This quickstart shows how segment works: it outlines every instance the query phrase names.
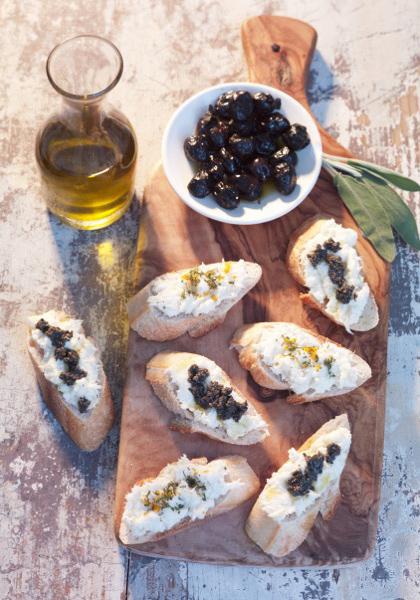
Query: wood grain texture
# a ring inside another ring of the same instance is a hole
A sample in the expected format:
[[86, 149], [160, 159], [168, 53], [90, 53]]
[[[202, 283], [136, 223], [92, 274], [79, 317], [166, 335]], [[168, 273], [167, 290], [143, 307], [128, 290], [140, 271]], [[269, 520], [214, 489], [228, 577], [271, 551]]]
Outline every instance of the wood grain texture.
[[[191, 94], [220, 82], [247, 78], [239, 34], [242, 21], [258, 14], [279, 14], [302, 18], [318, 30], [319, 40], [307, 80], [311, 109], [324, 128], [355, 154], [417, 177], [420, 162], [419, 121], [418, 1], [414, 0], [360, 2], [273, 0], [179, 0], [121, 0], [73, 1], [58, 8], [55, 0], [3, 0], [0, 4], [1, 39], [0, 140], [0, 390], [2, 413], [0, 428], [1, 485], [0, 490], [0, 599], [5, 600], [98, 600], [165, 600], [290, 600], [395, 599], [414, 600], [418, 594], [419, 461], [416, 347], [418, 343], [418, 256], [401, 243], [393, 266], [389, 333], [387, 413], [379, 529], [374, 553], [369, 560], [351, 568], [322, 570], [225, 567], [137, 556], [119, 548], [112, 532], [117, 438], [116, 427], [105, 445], [91, 457], [81, 457], [44, 407], [25, 350], [25, 315], [57, 305], [80, 313], [106, 353], [106, 367], [116, 400], [121, 393], [127, 330], [124, 306], [129, 289], [139, 214], [136, 209], [110, 229], [86, 235], [61, 225], [45, 212], [32, 147], [37, 128], [59, 103], [45, 76], [45, 56], [56, 43], [83, 32], [97, 33], [114, 41], [123, 53], [125, 66], [122, 79], [109, 100], [132, 119], [141, 145], [136, 188], [140, 196], [147, 175], [159, 159], [161, 134], [174, 109]], [[405, 199], [419, 215], [417, 195], [402, 194]]]
[[[348, 413], [353, 434], [352, 449], [341, 482], [342, 501], [333, 520], [328, 523], [319, 518], [315, 527], [301, 547], [287, 556], [277, 560], [266, 555], [246, 537], [243, 527], [252, 502], [247, 502], [233, 512], [161, 541], [129, 548], [142, 553], [224, 564], [303, 566], [346, 564], [367, 558], [374, 546], [378, 510], [384, 427], [389, 276], [389, 268], [359, 232], [358, 250], [362, 258], [366, 277], [379, 306], [380, 323], [374, 330], [352, 336], [317, 312], [306, 309], [298, 297], [301, 292], [284, 265], [290, 234], [307, 219], [319, 213], [332, 217], [345, 226], [357, 227], [338, 196], [330, 178], [323, 174], [310, 195], [298, 208], [280, 219], [258, 226], [232, 226], [209, 220], [196, 214], [182, 203], [170, 187], [161, 168], [157, 168], [145, 190], [140, 251], [141, 259], [140, 288], [158, 274], [204, 263], [243, 259], [260, 263], [263, 270], [262, 281], [228, 315], [224, 323], [211, 333], [195, 341], [187, 335], [163, 344], [149, 342], [132, 333], [129, 340], [128, 376], [124, 396], [117, 487], [117, 531], [126, 493], [137, 480], [155, 475], [161, 468], [181, 455], [216, 457], [230, 452], [228, 445], [211, 441], [200, 435], [187, 436], [167, 429], [171, 414], [158, 400], [144, 378], [144, 365], [151, 356], [164, 349], [195, 352], [214, 359], [247, 395], [261, 397], [261, 390], [248, 379], [228, 345], [234, 332], [241, 324], [263, 321], [291, 321], [327, 336], [360, 354], [372, 367], [373, 376], [366, 384], [345, 396], [301, 406], [288, 406], [284, 399], [273, 397], [261, 407], [270, 425], [271, 436], [261, 444], [239, 449], [260, 477], [262, 482], [287, 459], [287, 451], [292, 446], [297, 447], [326, 421], [344, 411]], [[247, 22], [242, 31], [246, 59], [255, 80], [280, 87], [291, 94], [301, 94], [314, 49], [315, 34], [312, 28], [296, 20], [277, 17], [260, 17]], [[263, 75], [272, 72], [264, 48], [270, 49], [274, 39], [291, 60], [287, 64], [287, 78], [278, 73], [266, 83]], [[325, 134], [323, 141], [325, 152], [332, 152], [331, 137]]]
[[[303, 105], [310, 113], [311, 111], [307, 96], [308, 75], [317, 40], [317, 32], [310, 24], [296, 19], [269, 15], [249, 18], [242, 26], [242, 41], [248, 68], [249, 79], [253, 82], [257, 82], [279, 88], [286, 91]], [[351, 156], [350, 152], [342, 146], [323, 128], [319, 127], [324, 149], [328, 153], [343, 156]], [[271, 45], [275, 41], [280, 46], [280, 50], [277, 54], [272, 51]]]

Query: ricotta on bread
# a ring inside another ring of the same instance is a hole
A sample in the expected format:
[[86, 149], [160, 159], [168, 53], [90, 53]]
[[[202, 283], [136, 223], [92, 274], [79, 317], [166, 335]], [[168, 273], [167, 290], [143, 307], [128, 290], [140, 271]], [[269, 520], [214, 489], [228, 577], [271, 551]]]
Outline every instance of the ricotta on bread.
[[238, 261], [224, 261], [168, 273], [155, 278], [134, 296], [129, 301], [127, 307], [130, 325], [139, 335], [149, 340], [164, 341], [176, 338], [188, 332], [191, 337], [200, 337], [224, 321], [227, 311], [257, 284], [261, 276], [261, 268], [258, 264], [240, 260]]
[[233, 509], [254, 495], [259, 488], [259, 480], [245, 459], [239, 456], [228, 456], [208, 462], [206, 458], [188, 459], [185, 455], [164, 467], [156, 477], [136, 482], [126, 496], [125, 508], [122, 516], [119, 535], [122, 542], [126, 544], [139, 544], [160, 539], [209, 518]]
[[309, 291], [301, 296], [303, 300], [319, 310], [335, 322], [345, 327], [348, 332], [370, 330], [378, 324], [378, 309], [372, 292], [364, 276], [362, 260], [357, 251], [356, 245], [358, 238], [357, 232], [351, 228], [346, 228], [332, 219], [317, 216], [306, 221], [293, 233], [288, 247], [287, 265], [294, 278]]
[[249, 445], [262, 441], [269, 433], [267, 424], [249, 399], [245, 398], [237, 387], [233, 385], [227, 374], [212, 360], [204, 356], [192, 353], [167, 351], [156, 354], [148, 363], [146, 369], [146, 379], [165, 406], [176, 415], [171, 425], [172, 429], [190, 433], [201, 433], [209, 437], [232, 444]]
[[44, 399], [69, 436], [84, 450], [95, 450], [102, 442], [112, 425], [114, 414], [113, 405], [108, 384], [98, 350], [93, 341], [86, 336], [83, 330], [82, 321], [71, 317], [62, 312], [52, 310], [43, 314], [29, 317], [29, 330], [28, 349]]
[[267, 322], [243, 326], [235, 332], [231, 344], [239, 353], [239, 361], [242, 367], [249, 370], [256, 383], [270, 389], [289, 389], [293, 394], [287, 400], [292, 403], [301, 403], [344, 394], [358, 387], [371, 377], [371, 370], [367, 362], [350, 350], [329, 339], [290, 322]]
[[291, 448], [288, 454], [288, 459], [268, 480], [250, 514], [246, 523], [246, 531], [249, 537], [267, 553], [277, 557], [282, 557], [295, 549], [303, 542], [320, 512], [325, 520], [331, 518], [340, 499], [339, 481], [347, 459], [351, 443], [351, 434], [347, 415], [343, 414], [327, 422], [304, 443], [298, 450]]

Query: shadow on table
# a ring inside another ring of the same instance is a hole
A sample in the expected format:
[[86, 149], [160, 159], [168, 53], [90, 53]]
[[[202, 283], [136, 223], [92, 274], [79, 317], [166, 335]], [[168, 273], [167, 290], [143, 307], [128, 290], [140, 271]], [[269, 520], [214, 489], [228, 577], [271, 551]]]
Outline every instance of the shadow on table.
[[84, 477], [91, 481], [93, 476], [99, 488], [104, 474], [103, 469], [100, 477], [95, 477], [98, 464], [105, 465], [105, 470], [111, 477], [116, 466], [121, 402], [125, 374], [128, 331], [128, 324], [126, 314], [126, 301], [131, 293], [133, 272], [140, 218], [140, 204], [136, 195], [126, 214], [113, 225], [98, 231], [83, 231], [74, 229], [62, 223], [53, 215], [49, 216], [52, 233], [62, 265], [63, 279], [63, 297], [57, 307], [83, 320], [84, 327], [87, 334], [95, 339], [101, 351], [105, 370], [108, 376], [116, 411], [116, 422], [110, 435], [98, 450], [90, 454], [81, 452], [70, 440], [64, 445], [69, 458]]
[[307, 86], [307, 97], [313, 114], [321, 126], [325, 127], [325, 125], [329, 102], [333, 99], [334, 94], [338, 86], [334, 82], [334, 77], [332, 72], [319, 50], [315, 50], [312, 62], [310, 67]]

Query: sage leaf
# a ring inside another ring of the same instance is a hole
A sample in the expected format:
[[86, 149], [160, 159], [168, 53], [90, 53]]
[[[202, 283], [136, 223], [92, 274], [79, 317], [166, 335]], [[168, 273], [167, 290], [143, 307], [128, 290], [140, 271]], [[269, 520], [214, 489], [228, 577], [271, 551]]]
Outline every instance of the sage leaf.
[[347, 163], [355, 167], [361, 167], [365, 170], [370, 171], [375, 174], [379, 174], [384, 179], [393, 185], [403, 190], [413, 192], [420, 191], [420, 185], [413, 180], [396, 172], [381, 166], [369, 162], [356, 159], [349, 159]]
[[396, 250], [390, 221], [382, 205], [377, 196], [366, 185], [351, 177], [337, 173], [334, 178], [334, 184], [347, 208], [350, 212], [367, 238], [381, 257], [391, 263], [395, 257]]
[[364, 172], [362, 180], [365, 184], [377, 197], [382, 204], [388, 216], [390, 222], [392, 226], [406, 243], [420, 251], [420, 241], [416, 221], [410, 209], [398, 194], [384, 181], [368, 172]]

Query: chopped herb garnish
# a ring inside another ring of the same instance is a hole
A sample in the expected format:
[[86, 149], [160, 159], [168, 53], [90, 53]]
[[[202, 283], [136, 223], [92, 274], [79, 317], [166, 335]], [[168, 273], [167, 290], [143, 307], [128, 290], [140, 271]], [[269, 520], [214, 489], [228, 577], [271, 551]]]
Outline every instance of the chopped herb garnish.
[[205, 492], [206, 490], [206, 485], [201, 481], [197, 475], [191, 475], [191, 474], [186, 476], [186, 481], [190, 489], [191, 488], [196, 490], [197, 494], [201, 496], [203, 500], [206, 500]]
[[155, 512], [158, 512], [168, 507], [173, 510], [177, 510], [176, 507], [172, 507], [169, 503], [176, 495], [178, 486], [178, 482], [171, 482], [161, 490], [156, 490], [153, 492], [149, 491], [142, 500], [144, 505], [151, 510]]
[[[182, 275], [181, 279], [184, 285], [184, 288], [181, 293], [181, 299], [186, 299], [187, 295], [192, 295], [199, 298], [198, 287], [201, 281], [204, 281], [208, 288], [208, 292], [203, 292], [203, 296], [209, 296], [209, 291], [213, 291], [217, 289], [219, 285], [223, 281], [225, 276], [223, 273], [219, 273], [216, 269], [212, 269], [204, 270], [200, 267], [195, 267]], [[228, 283], [233, 284], [235, 279], [235, 275], [231, 275]], [[230, 270], [230, 265], [228, 269], [224, 268], [224, 273], [228, 273]], [[216, 300], [219, 298], [213, 293], [212, 299]]]
[[287, 336], [283, 336], [283, 346], [286, 356], [288, 356], [297, 362], [303, 369], [311, 367], [318, 371], [321, 369], [321, 364], [319, 363], [318, 348], [317, 346], [298, 346], [296, 338], [291, 338]]
[[217, 289], [218, 283], [218, 277], [215, 271], [213, 270], [209, 270], [204, 273], [204, 277], [207, 284], [210, 289]]
[[335, 375], [332, 371], [332, 367], [335, 360], [333, 356], [328, 356], [324, 361], [324, 365], [326, 366], [328, 373], [329, 376], [331, 377], [335, 377]]

